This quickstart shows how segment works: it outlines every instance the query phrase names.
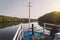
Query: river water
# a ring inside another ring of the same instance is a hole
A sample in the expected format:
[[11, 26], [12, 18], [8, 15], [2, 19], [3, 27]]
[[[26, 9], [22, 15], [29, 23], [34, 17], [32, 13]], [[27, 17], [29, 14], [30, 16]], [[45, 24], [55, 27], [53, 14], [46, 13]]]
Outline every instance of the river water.
[[[0, 40], [12, 40], [19, 26], [22, 26], [20, 25], [12, 25], [14, 26], [10, 26], [5, 28], [1, 28], [0, 31]], [[26, 31], [31, 31], [31, 29], [28, 29], [31, 28], [31, 24], [34, 24], [34, 27], [37, 27], [33, 29], [35, 30], [33, 31], [39, 32], [43, 32], [43, 28], [40, 26], [39, 26], [37, 22], [32, 22], [34, 23], [30, 23], [30, 24], [30, 28], [28, 23], [26, 23], [22, 24], [23, 30]], [[45, 29], [45, 34], [49, 35], [49, 31]]]

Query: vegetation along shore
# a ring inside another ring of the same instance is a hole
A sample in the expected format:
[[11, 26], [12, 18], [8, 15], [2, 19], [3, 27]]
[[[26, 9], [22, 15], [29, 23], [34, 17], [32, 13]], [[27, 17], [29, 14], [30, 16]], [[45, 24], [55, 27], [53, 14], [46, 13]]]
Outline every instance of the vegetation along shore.
[[[0, 28], [7, 27], [12, 25], [16, 25], [22, 23], [28, 23], [29, 21], [29, 19], [27, 18], [23, 18], [13, 17], [0, 15]], [[31, 22], [34, 22], [38, 20], [36, 19], [31, 19], [30, 18]]]

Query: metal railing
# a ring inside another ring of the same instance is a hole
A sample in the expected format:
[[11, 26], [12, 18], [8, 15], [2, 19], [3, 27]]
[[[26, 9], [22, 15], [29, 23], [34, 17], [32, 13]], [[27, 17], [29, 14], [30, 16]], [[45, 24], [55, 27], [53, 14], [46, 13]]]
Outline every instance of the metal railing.
[[13, 40], [22, 40], [23, 36], [23, 31], [22, 26], [23, 25], [19, 26], [13, 38]]

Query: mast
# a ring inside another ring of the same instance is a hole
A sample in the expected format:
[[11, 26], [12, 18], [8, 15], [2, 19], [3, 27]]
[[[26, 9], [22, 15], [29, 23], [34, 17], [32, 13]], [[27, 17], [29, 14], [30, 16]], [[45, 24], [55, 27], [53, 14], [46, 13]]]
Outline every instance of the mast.
[[31, 5], [30, 4], [31, 4], [30, 0], [29, 0], [29, 28], [30, 26], [30, 9]]

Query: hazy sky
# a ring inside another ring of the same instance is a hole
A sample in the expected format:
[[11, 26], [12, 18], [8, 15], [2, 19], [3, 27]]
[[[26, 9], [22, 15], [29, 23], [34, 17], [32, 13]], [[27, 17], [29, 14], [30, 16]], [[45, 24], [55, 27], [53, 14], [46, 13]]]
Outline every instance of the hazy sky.
[[[28, 18], [28, 11], [29, 13], [28, 9], [28, 5], [27, 7], [29, 0], [0, 0], [0, 15], [4, 15], [11, 16], [16, 17], [14, 16], [19, 17], [23, 17]], [[31, 18], [37, 18], [45, 14], [46, 13], [53, 11], [60, 11], [60, 0], [31, 0], [31, 7], [32, 5], [31, 10]]]

